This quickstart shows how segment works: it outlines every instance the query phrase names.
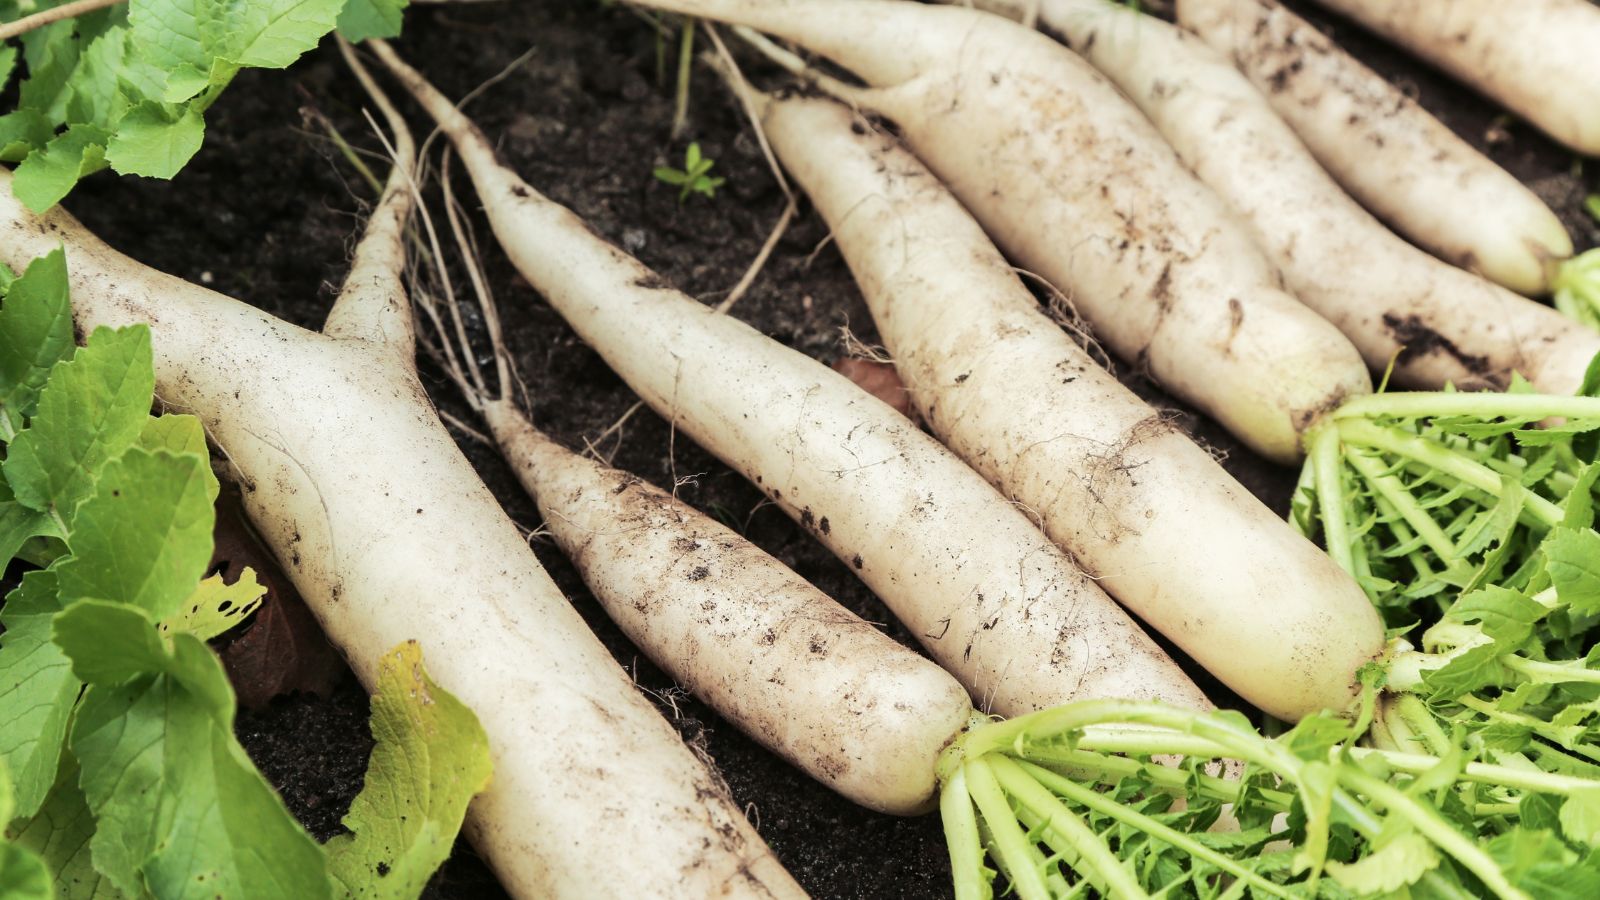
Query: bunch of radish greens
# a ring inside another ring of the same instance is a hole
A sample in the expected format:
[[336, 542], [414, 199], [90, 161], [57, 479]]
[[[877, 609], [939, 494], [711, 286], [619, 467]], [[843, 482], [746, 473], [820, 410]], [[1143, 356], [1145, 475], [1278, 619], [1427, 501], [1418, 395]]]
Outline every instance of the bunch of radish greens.
[[1600, 615], [1600, 533], [1595, 532], [1595, 484], [1600, 475], [1600, 366], [1592, 366], [1581, 390], [1574, 398], [1535, 394], [1519, 381], [1506, 393], [1379, 394], [1349, 403], [1314, 432], [1293, 519], [1303, 531], [1319, 535], [1332, 555], [1357, 578], [1400, 639], [1387, 673], [1391, 694], [1373, 734], [1379, 743], [1400, 748], [1435, 748], [1451, 733], [1468, 735], [1479, 755], [1554, 772], [1599, 775], [1600, 653], [1593, 648]]
[[33, 262], [19, 278], [0, 272], [0, 442], [0, 561], [29, 568], [0, 608], [0, 827], [0, 896], [10, 898], [415, 896], [449, 852], [470, 800], [489, 780], [486, 738], [473, 713], [428, 679], [416, 643], [400, 644], [382, 662], [371, 722], [376, 743], [363, 788], [343, 823], [353, 832], [320, 847], [295, 821], [234, 738], [235, 697], [218, 659], [205, 644], [245, 619], [264, 593], [249, 570], [232, 584], [208, 574], [217, 489], [200, 422], [188, 415], [150, 416], [155, 380], [148, 328], [96, 329], [82, 348], [74, 346], [66, 260], [60, 250]]
[[398, 35], [406, 0], [255, 0], [245, 3], [205, 0], [107, 0], [72, 18], [52, 19], [50, 13], [61, 4], [44, 0], [0, 0], [0, 34], [20, 34], [20, 46], [0, 46], [0, 85], [25, 63], [15, 108], [0, 117], [0, 160], [15, 163], [15, 195], [38, 213], [66, 196], [79, 179], [109, 166], [119, 173], [171, 179], [198, 151], [204, 138], [204, 114], [237, 73], [246, 68], [285, 68], [336, 28], [350, 41]]

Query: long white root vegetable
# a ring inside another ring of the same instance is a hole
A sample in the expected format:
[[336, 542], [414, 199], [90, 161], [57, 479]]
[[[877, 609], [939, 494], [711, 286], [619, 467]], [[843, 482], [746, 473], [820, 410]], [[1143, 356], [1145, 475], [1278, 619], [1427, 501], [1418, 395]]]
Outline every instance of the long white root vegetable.
[[1120, 356], [1148, 369], [1167, 390], [1201, 408], [1261, 454], [1285, 463], [1301, 456], [1300, 432], [1346, 397], [1370, 390], [1369, 375], [1356, 349], [1333, 327], [1281, 289], [1277, 274], [1234, 214], [1187, 170], [1145, 117], [1084, 61], [1044, 35], [976, 10], [885, 0], [641, 0], [642, 5], [751, 26], [798, 43], [850, 69], [871, 86], [862, 90], [814, 76], [820, 87], [896, 121], [908, 146], [962, 201], [1013, 260], [1065, 291], [1102, 341]]
[[1600, 157], [1600, 58], [1594, 51], [1600, 44], [1600, 9], [1588, 0], [1419, 0], [1318, 0], [1323, 5], [1355, 19], [1500, 102], [1576, 152]]
[[1517, 371], [1547, 393], [1570, 394], [1580, 385], [1589, 362], [1600, 350], [1600, 335], [1552, 309], [1436, 259], [1395, 236], [1340, 188], [1263, 96], [1228, 60], [1188, 32], [1107, 0], [1043, 0], [1040, 23], [1086, 57], [1143, 109], [1188, 165], [1250, 224], [1255, 237], [1302, 300], [1342, 329], [1376, 370], [1393, 363], [1395, 380], [1405, 386], [1436, 390], [1449, 382], [1463, 388], [1504, 388]]
[[[1334, 44], [1318, 30], [1274, 0], [1178, 0], [1178, 20], [1230, 59], [1260, 90], [1332, 175], [1360, 202], [1413, 241], [1453, 263], [1523, 294], [1548, 294], [1560, 264], [1574, 254], [1573, 240], [1554, 213], [1526, 187], [1459, 137], [1410, 98]], [[1504, 6], [1509, 15], [1520, 15], [1521, 2]], [[1415, 8], [1426, 4], [1411, 2], [1393, 6]]]
[[[496, 361], [493, 383], [483, 375], [473, 347], [467, 345], [445, 369], [489, 426], [493, 440], [540, 509], [547, 529], [611, 618], [661, 669], [752, 737], [840, 794], [877, 811], [913, 815], [932, 810], [938, 794], [938, 758], [968, 725], [974, 713], [964, 688], [945, 671], [853, 614], [745, 538], [640, 478], [569, 450], [536, 428], [501, 388], [513, 381], [493, 295], [473, 278]], [[468, 256], [471, 244], [457, 241]]]
[[761, 487], [777, 505], [848, 563], [985, 709], [1011, 716], [1085, 697], [1159, 697], [1190, 708], [1210, 706], [1202, 694], [1151, 639], [1018, 510], [964, 463], [893, 410], [827, 367], [668, 287], [636, 260], [599, 238], [572, 212], [540, 195], [501, 163], [483, 133], [384, 44], [373, 47], [453, 141], [472, 177], [494, 232], [518, 270], [658, 414]]
[[1046, 315], [978, 225], [941, 183], [891, 137], [871, 131], [839, 104], [823, 99], [770, 99], [735, 81], [752, 107], [763, 111], [763, 130], [778, 157], [828, 221], [918, 410], [933, 431], [1009, 496], [1037, 515], [1046, 531], [1112, 594], [1244, 698], [1279, 717], [1294, 719], [1325, 708], [1342, 709], [1356, 691], [1356, 670], [1382, 653], [1384, 638], [1377, 615], [1355, 581], [1229, 477], [1210, 456], [1096, 364]]
[[66, 248], [78, 328], [146, 323], [153, 339], [158, 394], [168, 405], [198, 415], [242, 486], [245, 507], [329, 635], [369, 687], [384, 650], [410, 638], [424, 645], [432, 677], [475, 711], [489, 738], [495, 769], [491, 785], [471, 806], [466, 831], [512, 894], [520, 898], [804, 897], [707, 767], [645, 699], [559, 591], [439, 421], [414, 371], [410, 305], [400, 284], [401, 237], [411, 204], [409, 139], [400, 142], [400, 158], [323, 333], [306, 331], [223, 295], [144, 266], [108, 247], [62, 210], [35, 217], [13, 197], [9, 173], [0, 173], [0, 259], [15, 267], [60, 245]]

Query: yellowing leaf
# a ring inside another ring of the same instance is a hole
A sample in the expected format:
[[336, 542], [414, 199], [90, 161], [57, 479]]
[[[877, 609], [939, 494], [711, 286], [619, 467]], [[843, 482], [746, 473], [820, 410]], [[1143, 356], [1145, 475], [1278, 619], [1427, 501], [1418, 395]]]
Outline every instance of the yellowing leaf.
[[419, 894], [431, 875], [448, 856], [470, 800], [488, 784], [491, 768], [486, 735], [471, 710], [427, 677], [419, 644], [410, 640], [391, 651], [380, 662], [378, 687], [372, 701], [372, 732], [376, 742], [363, 787], [343, 822], [354, 833], [328, 842], [330, 874], [342, 897], [409, 900]]
[[208, 641], [225, 633], [240, 623], [259, 606], [267, 591], [257, 580], [254, 570], [245, 568], [233, 584], [226, 584], [220, 574], [207, 577], [175, 615], [171, 616], [160, 624], [161, 634], [188, 633], [203, 641]]

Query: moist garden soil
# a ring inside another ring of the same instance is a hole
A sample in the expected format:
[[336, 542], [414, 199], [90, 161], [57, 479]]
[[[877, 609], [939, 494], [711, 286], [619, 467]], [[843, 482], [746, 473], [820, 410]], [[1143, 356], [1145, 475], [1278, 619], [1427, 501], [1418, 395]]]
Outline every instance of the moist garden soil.
[[[693, 77], [687, 130], [671, 137], [676, 46], [627, 8], [591, 0], [510, 0], [414, 8], [398, 49], [450, 96], [459, 97], [529, 55], [471, 104], [470, 111], [523, 177], [689, 294], [715, 303], [739, 280], [782, 211], [783, 201], [749, 128], [720, 86], [703, 70]], [[364, 98], [329, 45], [284, 72], [246, 72], [210, 113], [205, 149], [173, 183], [99, 175], [82, 185], [65, 204], [105, 240], [138, 260], [252, 303], [303, 327], [321, 326], [372, 193], [334, 149], [313, 110], [358, 146], [376, 154], [379, 145], [361, 113]], [[532, 546], [586, 620], [682, 735], [714, 759], [734, 797], [802, 886], [821, 898], [948, 897], [946, 858], [937, 817], [896, 818], [863, 811], [793, 770], [679, 689], [621, 636], [553, 545], [534, 536]], [[598, 445], [613, 461], [723, 519], [833, 597], [909, 646], [916, 644], [851, 572], [744, 481], [645, 409]], [[239, 714], [238, 737], [301, 821], [320, 838], [331, 836], [360, 785], [369, 745], [366, 695], [346, 669], [319, 693], [295, 692]], [[574, 448], [601, 436], [637, 399], [514, 272], [478, 220], [487, 265], [537, 424]], [[870, 344], [876, 339], [867, 311], [819, 217], [805, 208], [733, 314], [782, 342], [830, 364], [846, 354], [845, 331]], [[1583, 246], [1594, 246], [1600, 234], [1582, 211], [1585, 182], [1572, 157], [1479, 99], [1342, 22], [1302, 9], [1530, 185], [1563, 215]], [[1211, 425], [1169, 401], [1126, 365], [1120, 375], [1223, 458], [1228, 470], [1282, 514], [1296, 473], [1263, 463]], [[714, 198], [683, 201], [650, 173], [658, 165], [680, 165], [687, 142], [695, 140], [727, 181]], [[520, 526], [533, 535], [540, 516], [495, 453], [461, 434], [462, 448]], [[493, 898], [505, 895], [464, 841], [428, 890], [434, 898]], [[424, 362], [424, 378], [437, 405], [465, 422], [472, 419], [450, 385]], [[1238, 703], [1209, 680], [1217, 701]]]

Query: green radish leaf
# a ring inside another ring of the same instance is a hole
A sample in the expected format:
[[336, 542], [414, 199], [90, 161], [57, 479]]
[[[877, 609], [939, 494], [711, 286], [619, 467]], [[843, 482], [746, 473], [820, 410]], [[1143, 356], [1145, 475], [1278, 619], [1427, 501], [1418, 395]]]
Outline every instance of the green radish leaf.
[[62, 537], [54, 521], [47, 513], [28, 509], [21, 504], [13, 501], [0, 501], [0, 568], [16, 557], [30, 539], [38, 537]]
[[1408, 832], [1398, 836], [1379, 849], [1351, 864], [1329, 861], [1328, 872], [1341, 886], [1361, 896], [1387, 896], [1419, 881], [1429, 872], [1437, 868], [1441, 861], [1438, 851], [1426, 838], [1415, 832]]
[[1423, 682], [1432, 697], [1439, 700], [1451, 700], [1484, 687], [1502, 684], [1511, 679], [1512, 675], [1499, 660], [1505, 652], [1496, 644], [1483, 644], [1466, 650], [1442, 666], [1424, 674]]
[[402, 16], [410, 0], [347, 0], [338, 17], [337, 24], [339, 33], [353, 44], [371, 38], [391, 38], [400, 35]]
[[42, 860], [55, 887], [57, 900], [125, 900], [125, 896], [106, 878], [94, 870], [89, 844], [95, 830], [93, 816], [78, 785], [79, 767], [69, 752], [64, 756], [60, 774], [38, 813], [21, 826], [13, 837], [16, 844], [33, 852]]
[[1493, 639], [1508, 653], [1531, 638], [1535, 625], [1545, 613], [1545, 608], [1522, 593], [1499, 587], [1491, 586], [1478, 589], [1458, 600], [1448, 613], [1447, 619], [1460, 622], [1478, 622], [1484, 634]]
[[37, 412], [26, 429], [14, 437], [3, 465], [4, 476], [18, 500], [33, 510], [50, 511], [70, 525], [77, 506], [92, 492], [97, 474], [106, 461], [120, 454], [138, 438], [148, 414], [154, 387], [153, 365], [148, 330], [143, 325], [117, 330], [98, 328], [72, 360], [55, 366], [39, 396]]
[[147, 450], [166, 450], [179, 454], [190, 453], [204, 456], [209, 452], [203, 427], [198, 419], [193, 416], [184, 414], [168, 414], [147, 419], [138, 439], [138, 446]]
[[157, 629], [139, 627], [150, 618], [142, 609], [128, 604], [95, 600], [80, 600], [60, 612], [53, 621], [53, 640], [71, 662], [73, 674], [81, 681], [91, 685], [120, 686], [149, 673], [168, 671], [168, 649]]
[[[123, 683], [96, 682], [85, 694], [72, 727], [71, 747], [82, 768], [80, 784], [97, 824], [91, 846], [95, 866], [123, 892], [170, 898], [327, 898], [330, 890], [323, 851], [296, 823], [233, 738], [233, 697], [220, 663], [201, 641], [185, 633], [162, 639], [153, 620], [138, 607], [81, 600], [57, 617], [56, 634], [77, 667], [119, 681], [130, 670], [144, 666], [148, 671]], [[103, 656], [127, 650], [120, 661], [90, 660], [81, 654]], [[139, 632], [108, 645], [106, 635], [118, 630]]]
[[187, 633], [203, 641], [208, 641], [225, 633], [241, 623], [260, 605], [266, 593], [266, 588], [259, 584], [253, 569], [245, 568], [233, 584], [225, 583], [221, 575], [212, 575], [203, 580], [195, 591], [182, 605], [178, 613], [162, 622], [159, 627], [163, 634]]
[[[82, 685], [72, 673], [69, 660], [51, 640], [51, 619], [61, 609], [56, 573], [42, 570], [26, 573], [20, 586], [8, 595], [0, 620], [6, 631], [0, 635], [0, 765], [7, 766], [15, 779], [16, 816], [34, 816], [54, 782], [71, 715]], [[7, 820], [0, 816], [0, 827]]]
[[424, 669], [420, 646], [415, 641], [402, 644], [380, 660], [377, 690], [372, 699], [371, 729], [375, 742], [364, 785], [343, 822], [354, 833], [332, 839], [327, 846], [331, 875], [343, 897], [408, 899], [417, 896], [449, 854], [469, 801], [487, 785], [491, 769], [487, 737], [472, 711], [432, 681]]
[[1552, 832], [1515, 828], [1490, 840], [1485, 848], [1490, 856], [1512, 882], [1531, 896], [1543, 900], [1561, 898], [1584, 900], [1600, 895], [1600, 870], [1596, 870], [1594, 854], [1581, 860]]
[[1557, 528], [1544, 543], [1542, 548], [1547, 560], [1547, 569], [1560, 601], [1579, 614], [1600, 614], [1600, 535], [1590, 529]]
[[1600, 847], [1600, 785], [1572, 792], [1561, 805], [1559, 813], [1561, 832], [1571, 841], [1589, 846]]
[[201, 111], [191, 106], [177, 110], [156, 101], [145, 101], [124, 114], [106, 150], [106, 160], [120, 173], [167, 179], [176, 175], [199, 150], [203, 142], [205, 128]]
[[80, 179], [105, 167], [105, 148], [111, 134], [99, 125], [77, 124], [53, 138], [44, 147], [31, 151], [13, 173], [13, 194], [35, 213], [43, 213], [66, 196]]
[[211, 558], [214, 511], [211, 499], [215, 481], [205, 457], [131, 448], [103, 469], [94, 496], [82, 504], [75, 520], [72, 541], [73, 556], [58, 565], [64, 605], [84, 597], [133, 604], [159, 621], [176, 613], [204, 575]]
[[68, 275], [63, 251], [58, 249], [30, 263], [24, 274], [11, 282], [0, 307], [0, 419], [0, 435], [9, 440], [34, 413], [37, 399], [56, 363], [72, 358], [74, 352], [72, 315], [68, 291]]
[[24, 108], [0, 115], [0, 160], [14, 163], [23, 161], [34, 148], [45, 146], [55, 134], [49, 120], [36, 110]]
[[[0, 896], [12, 900], [50, 900], [52, 893], [48, 871], [42, 861], [24, 847], [7, 842], [4, 835], [0, 833]], [[0, 824], [9, 822], [14, 812], [12, 785], [5, 764], [0, 761]]]
[[202, 46], [213, 56], [242, 67], [285, 68], [319, 43], [322, 37], [334, 29], [345, 0], [260, 0], [250, 3], [222, 3], [211, 0], [154, 0], [162, 6], [189, 6], [195, 9]]

